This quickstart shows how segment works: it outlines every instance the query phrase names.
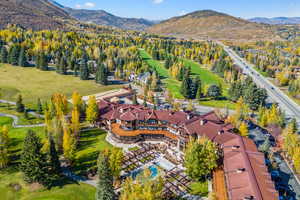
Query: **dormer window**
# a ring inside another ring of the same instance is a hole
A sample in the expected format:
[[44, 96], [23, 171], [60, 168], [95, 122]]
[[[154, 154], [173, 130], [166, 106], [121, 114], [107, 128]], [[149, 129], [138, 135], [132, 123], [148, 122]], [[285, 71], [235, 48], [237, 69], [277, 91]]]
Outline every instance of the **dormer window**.
[[236, 150], [240, 148], [240, 146], [234, 145], [236, 146], [232, 146], [232, 150]]
[[245, 168], [240, 168], [236, 170], [237, 173], [241, 173], [245, 172]]
[[245, 198], [242, 200], [254, 200], [254, 196], [250, 195], [252, 196], [243, 197]]
[[202, 119], [200, 122], [200, 123], [201, 126], [206, 125], [204, 124], [208, 121], [206, 119]]
[[224, 132], [225, 131], [221, 130], [218, 132], [218, 135], [222, 135]]

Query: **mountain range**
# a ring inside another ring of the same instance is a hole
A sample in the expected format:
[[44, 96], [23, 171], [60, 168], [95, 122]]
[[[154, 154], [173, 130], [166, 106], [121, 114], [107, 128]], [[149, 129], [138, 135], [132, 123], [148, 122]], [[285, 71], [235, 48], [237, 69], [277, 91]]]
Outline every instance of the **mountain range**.
[[79, 9], [65, 8], [66, 13], [67, 12], [73, 17], [81, 21], [89, 23], [94, 23], [99, 25], [110, 26], [117, 28], [125, 29], [130, 30], [135, 30], [142, 31], [151, 26], [154, 25], [155, 22], [141, 18], [125, 18], [116, 16], [107, 12], [103, 10], [93, 10]]
[[66, 11], [46, 0], [0, 0], [0, 28], [5, 28], [9, 24], [15, 24], [25, 28], [30, 28], [35, 30], [46, 29], [62, 29], [64, 26], [66, 20], [73, 20], [70, 16]]
[[271, 18], [255, 17], [257, 18], [252, 18], [248, 20], [256, 23], [260, 23], [276, 25], [289, 25], [300, 24], [300, 17], [279, 17]]
[[[197, 39], [233, 40], [274, 40], [279, 39], [276, 30], [276, 26], [270, 25], [272, 23], [261, 20], [265, 18], [250, 19], [250, 21], [235, 17], [222, 13], [210, 10], [197, 11], [181, 16], [174, 17], [163, 21], [153, 21], [140, 18], [125, 18], [116, 16], [103, 10], [95, 10], [77, 9], [69, 8], [52, 0], [0, 0], [0, 28], [4, 28], [9, 24], [16, 24], [22, 27], [35, 30], [52, 29], [68, 30], [69, 25], [78, 25], [82, 22], [114, 27], [127, 30], [132, 30], [145, 31], [150, 33]], [[279, 18], [282, 20], [276, 19], [282, 23], [287, 19]], [[292, 20], [297, 21], [298, 17]]]
[[268, 25], [255, 23], [239, 18], [234, 17], [226, 14], [210, 10], [203, 10], [187, 14], [183, 16], [175, 17], [161, 22], [148, 28], [147, 31], [151, 33], [166, 35], [174, 35], [180, 37], [198, 39], [204, 39], [227, 40], [253, 40], [272, 39], [276, 39], [275, 31], [272, 26]]

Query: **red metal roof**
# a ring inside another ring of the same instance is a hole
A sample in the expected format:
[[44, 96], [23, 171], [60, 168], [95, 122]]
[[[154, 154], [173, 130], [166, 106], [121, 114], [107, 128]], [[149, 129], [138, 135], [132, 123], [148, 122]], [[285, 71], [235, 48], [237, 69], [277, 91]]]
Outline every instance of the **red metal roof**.
[[213, 112], [201, 116], [179, 111], [178, 112], [174, 112], [166, 110], [154, 110], [138, 105], [122, 105], [100, 101], [99, 104], [101, 118], [109, 120], [118, 119], [127, 121], [140, 120], [147, 120], [152, 119], [169, 122], [169, 123], [177, 126], [181, 132], [183, 138], [187, 137], [195, 134], [206, 137], [218, 144], [223, 148], [223, 153], [224, 157], [223, 161], [229, 199], [234, 200], [241, 200], [247, 197], [253, 196], [255, 200], [274, 200], [278, 199], [278, 194], [271, 179], [266, 167], [263, 154], [258, 151], [254, 142], [250, 139], [242, 137], [232, 132], [233, 126], [230, 124], [226, 124]]

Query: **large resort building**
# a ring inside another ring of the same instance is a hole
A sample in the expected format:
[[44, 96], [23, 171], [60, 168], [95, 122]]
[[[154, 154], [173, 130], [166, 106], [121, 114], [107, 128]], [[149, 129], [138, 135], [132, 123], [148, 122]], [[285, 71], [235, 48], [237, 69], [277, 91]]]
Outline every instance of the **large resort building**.
[[213, 112], [203, 115], [197, 115], [190, 112], [184, 112], [182, 111], [174, 112], [167, 110], [155, 110], [144, 107], [140, 105], [135, 105], [112, 103], [105, 100], [99, 101], [100, 119], [99, 123], [106, 127], [115, 141], [123, 143], [133, 143], [146, 140], [164, 141], [171, 145], [181, 153], [184, 147], [191, 137], [195, 138], [206, 137], [217, 144], [222, 153], [224, 171], [227, 195], [230, 200], [275, 200], [279, 199], [278, 193], [275, 189], [274, 184], [266, 167], [265, 162], [264, 154], [259, 152], [254, 142], [250, 139], [243, 137], [234, 133], [232, 125], [223, 121]]

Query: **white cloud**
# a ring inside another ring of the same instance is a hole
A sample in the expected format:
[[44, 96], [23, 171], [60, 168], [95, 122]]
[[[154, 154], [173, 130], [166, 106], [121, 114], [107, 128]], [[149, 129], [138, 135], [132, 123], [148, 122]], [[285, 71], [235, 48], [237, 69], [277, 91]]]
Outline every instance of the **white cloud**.
[[187, 14], [188, 13], [184, 10], [183, 10], [177, 15], [182, 16]]
[[76, 3], [75, 8], [79, 9], [83, 7], [79, 4], [77, 4]]
[[76, 4], [75, 7], [77, 9], [88, 8], [92, 8], [96, 7], [96, 4], [92, 2], [87, 2], [83, 4]]
[[164, 0], [152, 0], [154, 4], [160, 4], [164, 2]]
[[92, 8], [96, 6], [96, 4], [91, 2], [87, 2], [83, 5], [88, 8]]

